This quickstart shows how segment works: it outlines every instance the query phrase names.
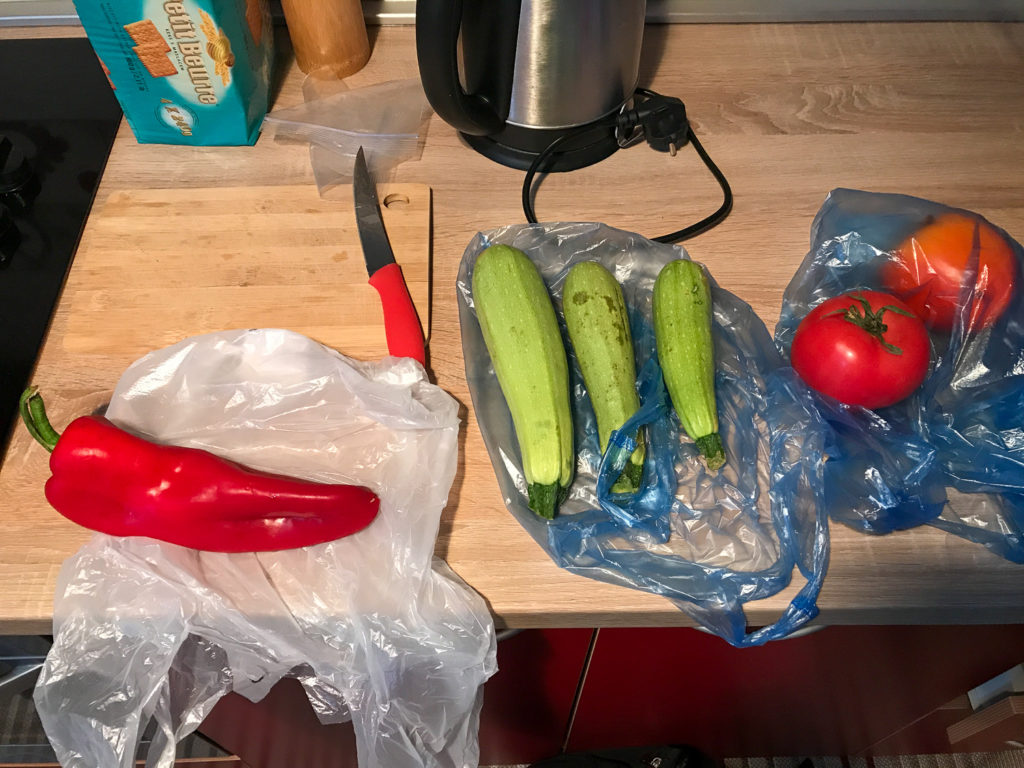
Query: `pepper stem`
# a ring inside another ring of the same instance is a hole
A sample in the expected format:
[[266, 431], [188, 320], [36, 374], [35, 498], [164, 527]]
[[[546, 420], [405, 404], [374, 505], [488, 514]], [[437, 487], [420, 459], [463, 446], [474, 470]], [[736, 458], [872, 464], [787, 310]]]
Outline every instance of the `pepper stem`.
[[61, 435], [52, 426], [46, 414], [44, 403], [37, 387], [33, 385], [25, 389], [19, 400], [19, 410], [22, 420], [32, 437], [51, 453], [54, 449]]

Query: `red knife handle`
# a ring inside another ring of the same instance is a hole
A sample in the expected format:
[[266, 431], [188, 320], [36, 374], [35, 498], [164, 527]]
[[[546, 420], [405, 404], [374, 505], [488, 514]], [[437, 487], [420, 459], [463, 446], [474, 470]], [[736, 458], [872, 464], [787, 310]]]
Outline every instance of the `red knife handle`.
[[410, 357], [425, 365], [425, 352], [424, 337], [418, 316], [399, 265], [393, 263], [379, 269], [369, 278], [369, 282], [379, 293], [383, 309], [387, 344], [390, 355], [400, 357]]

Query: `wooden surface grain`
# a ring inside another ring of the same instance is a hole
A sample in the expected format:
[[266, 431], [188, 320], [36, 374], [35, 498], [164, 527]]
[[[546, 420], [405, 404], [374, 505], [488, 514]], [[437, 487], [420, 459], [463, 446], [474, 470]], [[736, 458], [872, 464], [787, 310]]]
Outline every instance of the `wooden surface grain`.
[[[60, 349], [51, 344], [46, 352], [70, 362], [104, 357], [105, 373], [120, 370], [148, 352], [204, 331], [254, 327], [297, 329], [348, 356], [365, 359], [387, 354], [381, 299], [369, 282], [356, 226], [355, 212], [350, 200], [321, 199], [314, 185], [290, 185], [277, 187], [232, 187], [117, 190], [98, 202], [64, 291]], [[429, 323], [430, 188], [420, 184], [387, 184], [377, 190], [389, 238], [422, 322]]]
[[[749, 302], [771, 329], [777, 319], [783, 289], [807, 250], [810, 221], [830, 190], [841, 187], [910, 194], [977, 211], [1019, 238], [1024, 238], [1024, 25], [991, 23], [649, 25], [646, 35], [640, 84], [684, 100], [694, 130], [734, 187], [735, 206], [725, 223], [685, 244], [692, 257], [705, 263], [722, 286]], [[439, 533], [437, 552], [486, 599], [500, 626], [688, 625], [685, 615], [663, 598], [578, 577], [558, 569], [505, 510], [473, 415], [465, 379], [455, 298], [455, 277], [463, 251], [476, 232], [524, 220], [519, 200], [523, 173], [494, 164], [465, 147], [454, 130], [433, 116], [421, 158], [401, 165], [393, 181], [429, 185], [433, 190], [431, 376], [463, 404], [460, 464]], [[1024, 622], [1023, 568], [991, 555], [984, 549], [929, 527], [873, 538], [833, 525], [831, 566], [820, 599], [819, 624]], [[541, 221], [592, 220], [653, 236], [673, 231], [713, 211], [720, 201], [717, 186], [689, 147], [671, 159], [640, 144], [582, 171], [545, 178], [534, 203]], [[46, 456], [16, 442], [0, 473], [5, 534], [0, 549], [0, 632], [44, 631], [48, 625], [58, 565], [89, 535], [53, 513], [42, 498]], [[96, 199], [127, 190], [313, 184], [307, 148], [264, 140], [251, 148], [197, 148], [138, 145], [123, 124]], [[62, 386], [55, 420], [102, 405], [119, 372], [113, 365], [101, 376], [84, 352], [61, 354], [70, 306], [65, 296], [36, 377]], [[417, 75], [413, 31], [409, 26], [370, 29], [373, 52], [367, 67], [346, 81], [350, 88]], [[795, 584], [778, 596], [747, 605], [751, 624], [774, 621], [800, 585]], [[302, 75], [284, 56], [276, 106], [300, 104]], [[86, 236], [97, 232], [103, 221], [94, 215]]]

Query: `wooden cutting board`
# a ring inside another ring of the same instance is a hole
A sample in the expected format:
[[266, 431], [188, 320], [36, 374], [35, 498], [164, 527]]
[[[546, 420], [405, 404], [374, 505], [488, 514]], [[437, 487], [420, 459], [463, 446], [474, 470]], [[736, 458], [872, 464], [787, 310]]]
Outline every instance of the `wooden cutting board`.
[[[351, 201], [321, 199], [314, 186], [224, 188], [146, 189], [115, 192], [102, 202], [78, 250], [62, 302], [68, 311], [63, 346], [67, 353], [111, 355], [132, 359], [190, 336], [225, 329], [279, 327], [301, 332], [347, 355], [367, 360], [388, 354], [378, 293], [369, 285]], [[385, 226], [426, 333], [429, 329], [431, 192], [427, 185], [391, 184], [378, 187]]]

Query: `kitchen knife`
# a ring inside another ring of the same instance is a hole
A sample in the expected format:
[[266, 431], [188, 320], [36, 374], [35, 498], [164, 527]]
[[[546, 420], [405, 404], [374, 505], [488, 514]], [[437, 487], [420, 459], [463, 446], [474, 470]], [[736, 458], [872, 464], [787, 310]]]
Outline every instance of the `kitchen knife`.
[[363, 150], [361, 147], [357, 152], [353, 174], [353, 189], [357, 228], [371, 285], [377, 290], [383, 307], [385, 330], [389, 354], [401, 357], [410, 357], [425, 365], [425, 343], [420, 321], [400, 268], [396, 261], [383, 221], [375, 187], [370, 177]]

